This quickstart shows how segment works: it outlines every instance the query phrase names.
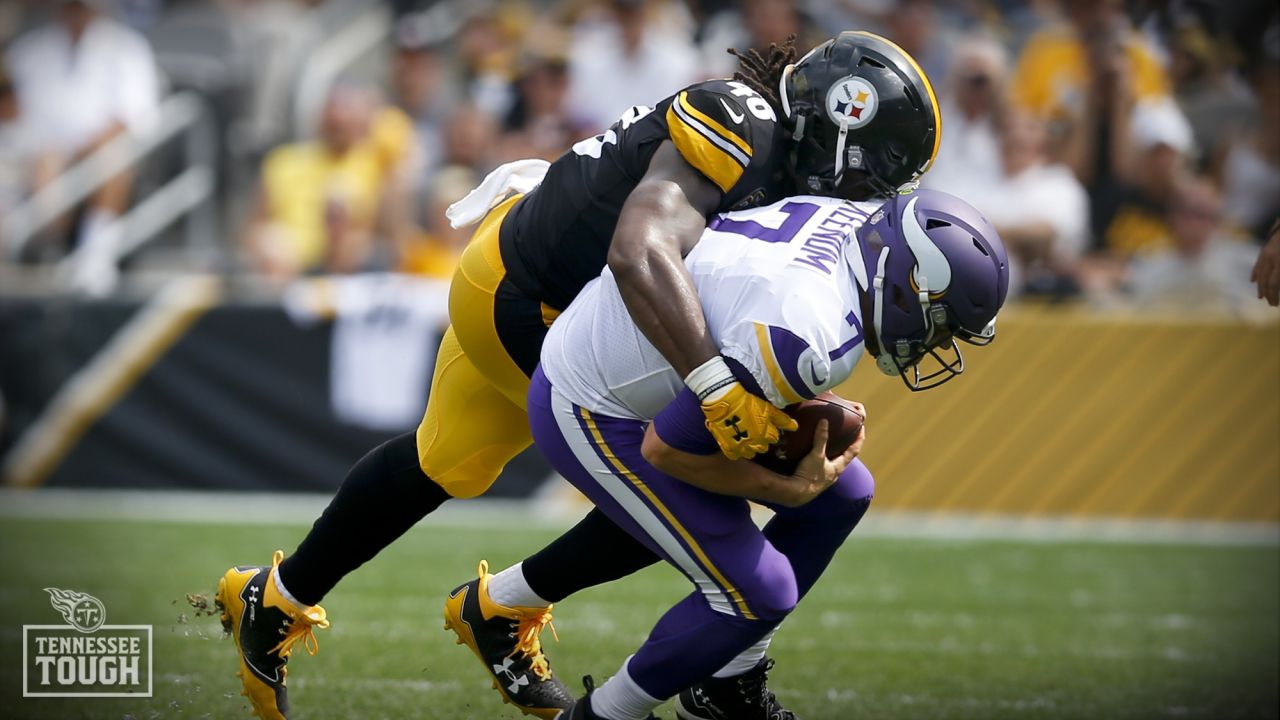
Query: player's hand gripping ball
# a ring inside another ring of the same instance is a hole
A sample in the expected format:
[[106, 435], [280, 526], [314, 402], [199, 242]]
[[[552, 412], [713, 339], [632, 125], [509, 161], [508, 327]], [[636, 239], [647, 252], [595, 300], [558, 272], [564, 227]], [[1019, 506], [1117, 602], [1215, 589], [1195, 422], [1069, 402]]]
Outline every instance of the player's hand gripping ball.
[[828, 423], [827, 457], [832, 460], [839, 456], [854, 443], [863, 427], [865, 415], [855, 404], [828, 391], [812, 399], [786, 407], [785, 412], [797, 422], [798, 426], [795, 430], [784, 432], [776, 444], [754, 458], [756, 462], [773, 471], [783, 475], [793, 475], [800, 461], [813, 449], [814, 437], [818, 422], [825, 419]]
[[704, 400], [702, 404], [706, 425], [713, 435], [725, 456], [732, 460], [743, 458], [749, 459], [768, 450], [770, 445], [777, 441], [782, 433], [795, 429], [796, 421], [766, 400], [749, 392], [740, 383], [734, 382], [727, 392], [720, 395], [714, 400]]

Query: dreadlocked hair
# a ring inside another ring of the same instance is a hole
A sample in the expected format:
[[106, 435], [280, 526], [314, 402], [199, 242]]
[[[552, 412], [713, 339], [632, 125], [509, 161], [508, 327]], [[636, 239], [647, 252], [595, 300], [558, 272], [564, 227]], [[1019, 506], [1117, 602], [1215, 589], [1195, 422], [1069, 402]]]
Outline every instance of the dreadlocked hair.
[[796, 62], [797, 56], [795, 45], [796, 35], [791, 35], [781, 44], [771, 43], [769, 50], [763, 55], [753, 48], [745, 51], [730, 48], [727, 52], [738, 58], [740, 65], [733, 77], [734, 81], [742, 82], [766, 99], [781, 116], [782, 104], [778, 94], [783, 72], [786, 66]]

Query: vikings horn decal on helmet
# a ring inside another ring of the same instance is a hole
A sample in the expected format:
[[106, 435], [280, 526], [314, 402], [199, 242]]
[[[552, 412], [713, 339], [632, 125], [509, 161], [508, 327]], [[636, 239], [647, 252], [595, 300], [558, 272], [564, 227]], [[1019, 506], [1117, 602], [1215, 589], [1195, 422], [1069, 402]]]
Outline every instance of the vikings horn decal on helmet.
[[[964, 364], [956, 339], [974, 345], [986, 345], [994, 339], [996, 316], [1007, 295], [1009, 278], [1007, 253], [996, 231], [976, 209], [956, 197], [938, 191], [922, 190], [891, 198], [857, 231], [864, 264], [873, 278], [871, 285], [877, 364], [886, 375], [899, 375], [911, 391], [933, 388], [964, 372]], [[919, 364], [928, 356], [938, 366], [922, 371]]]
[[915, 197], [909, 201], [903, 217], [902, 228], [903, 236], [916, 261], [911, 278], [912, 289], [917, 293], [925, 293], [928, 299], [941, 299], [951, 284], [951, 269], [944, 253], [932, 242], [924, 229], [913, 217], [912, 211], [919, 198]]
[[804, 192], [855, 200], [890, 195], [915, 182], [934, 160], [940, 139], [940, 115], [935, 94], [926, 75], [912, 57], [891, 41], [872, 33], [850, 31], [819, 45], [783, 73], [779, 91], [786, 122], [795, 141], [794, 170], [798, 187]]

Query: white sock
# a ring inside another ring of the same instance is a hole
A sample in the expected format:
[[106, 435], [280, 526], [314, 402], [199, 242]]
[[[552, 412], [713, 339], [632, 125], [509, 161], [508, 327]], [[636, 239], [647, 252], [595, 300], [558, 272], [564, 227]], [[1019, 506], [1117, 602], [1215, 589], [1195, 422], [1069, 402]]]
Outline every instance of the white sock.
[[723, 668], [712, 675], [716, 678], [722, 678], [735, 677], [743, 674], [754, 668], [765, 656], [777, 627], [775, 627], [759, 641], [733, 659]]
[[611, 720], [643, 720], [663, 702], [655, 699], [638, 686], [628, 673], [627, 666], [631, 656], [623, 664], [618, 673], [610, 679], [590, 696], [590, 708], [599, 717]]
[[78, 244], [82, 246], [99, 245], [103, 243], [105, 238], [109, 238], [106, 242], [110, 243], [114, 251], [114, 239], [110, 233], [104, 233], [118, 218], [117, 214], [108, 210], [96, 209], [88, 211], [82, 221], [78, 240]]
[[305, 612], [309, 607], [301, 603], [288, 591], [280, 577], [279, 569], [271, 575], [275, 586], [280, 595], [297, 609], [301, 612]]
[[71, 266], [70, 283], [73, 288], [90, 296], [99, 297], [109, 294], [118, 282], [119, 272], [116, 256], [117, 248], [123, 238], [122, 228], [116, 221], [116, 214], [103, 210], [96, 210], [89, 213], [82, 224], [78, 247], [75, 253], [76, 262]]
[[522, 572], [522, 563], [517, 563], [493, 576], [488, 585], [488, 591], [491, 599], [498, 604], [508, 607], [549, 607], [551, 603], [537, 595], [529, 585]]

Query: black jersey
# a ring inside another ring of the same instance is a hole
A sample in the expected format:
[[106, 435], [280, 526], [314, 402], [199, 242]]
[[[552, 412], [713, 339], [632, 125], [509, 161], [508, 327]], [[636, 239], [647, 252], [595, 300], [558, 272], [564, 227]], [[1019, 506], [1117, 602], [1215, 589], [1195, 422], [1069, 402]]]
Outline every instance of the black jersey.
[[562, 311], [589, 281], [601, 273], [623, 204], [646, 172], [651, 158], [662, 142], [669, 139], [684, 158], [723, 192], [716, 213], [767, 204], [788, 195], [792, 184], [786, 171], [788, 139], [769, 104], [746, 84], [714, 79], [691, 86], [653, 107], [634, 106], [603, 134], [581, 141], [551, 165], [542, 183], [509, 211], [500, 230], [501, 252], [508, 276], [524, 293]]

